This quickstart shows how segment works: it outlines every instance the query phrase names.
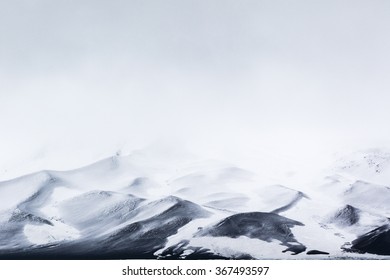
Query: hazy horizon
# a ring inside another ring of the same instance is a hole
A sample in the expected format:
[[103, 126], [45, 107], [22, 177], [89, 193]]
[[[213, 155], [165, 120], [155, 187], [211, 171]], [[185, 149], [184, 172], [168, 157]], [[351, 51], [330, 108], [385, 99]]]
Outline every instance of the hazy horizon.
[[0, 156], [0, 172], [4, 175], [4, 170], [17, 169], [20, 164], [47, 156], [56, 161], [71, 161], [79, 157], [90, 160], [114, 153], [118, 149], [136, 149], [160, 142], [182, 145], [211, 155], [218, 150], [239, 154], [258, 149], [294, 157], [313, 158], [335, 151], [388, 145], [390, 134], [385, 122], [390, 118], [389, 104], [390, 74], [389, 1], [278, 1], [232, 0], [110, 1], [20, 0], [16, 1], [0, 1], [0, 127], [1, 135]]

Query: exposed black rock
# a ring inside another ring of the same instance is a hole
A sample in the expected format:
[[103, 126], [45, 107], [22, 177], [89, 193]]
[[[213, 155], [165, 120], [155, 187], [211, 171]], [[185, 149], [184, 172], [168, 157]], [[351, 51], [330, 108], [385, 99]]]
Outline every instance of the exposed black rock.
[[[190, 241], [184, 240], [179, 243], [164, 250], [158, 257], [160, 259], [172, 260], [181, 259], [199, 260], [202, 259], [228, 259], [228, 258], [215, 254], [207, 249], [199, 247], [188, 246]], [[190, 251], [190, 253], [187, 252]]]
[[284, 212], [292, 208], [293, 207], [303, 198], [309, 199], [309, 197], [305, 194], [302, 192], [297, 192], [297, 193], [290, 203], [289, 203], [286, 205], [276, 209], [270, 212], [277, 214]]
[[274, 213], [254, 212], [250, 212], [248, 213], [241, 213], [230, 216], [224, 219], [215, 225], [206, 228], [200, 229], [197, 235], [200, 236], [222, 236], [234, 238], [244, 236], [270, 242], [274, 240], [278, 240], [288, 248], [283, 252], [292, 251], [295, 255], [307, 249], [306, 247], [298, 242], [293, 235], [290, 228], [297, 225], [302, 226], [304, 225], [297, 221], [289, 219]]
[[289, 243], [289, 247], [281, 252], [284, 252], [282, 253], [288, 252], [292, 252], [292, 255], [296, 255], [301, 253], [305, 251], [306, 250], [306, 246], [305, 246], [301, 244], [295, 245], [290, 245]]
[[230, 216], [224, 219], [215, 225], [201, 230], [197, 235], [204, 236], [225, 236], [235, 238], [242, 236], [246, 236], [250, 238], [255, 238], [267, 241], [271, 241], [275, 239], [285, 242], [295, 241], [290, 228], [296, 225], [304, 226], [302, 223], [283, 217], [273, 213], [253, 212], [241, 213]]
[[352, 245], [351, 249], [358, 252], [365, 253], [369, 253], [381, 255], [390, 255], [390, 225], [388, 224], [377, 228], [367, 233], [352, 241]]
[[337, 225], [342, 227], [347, 226], [351, 226], [359, 222], [361, 210], [350, 205], [346, 205], [346, 206], [336, 212], [331, 219], [331, 222], [335, 223]]
[[329, 253], [327, 252], [322, 251], [318, 250], [309, 250], [309, 251], [305, 253], [308, 255], [329, 255]]
[[48, 220], [32, 214], [16, 209], [12, 214], [8, 221], [11, 222], [15, 223], [16, 222], [38, 224], [45, 224], [53, 226], [53, 224]]

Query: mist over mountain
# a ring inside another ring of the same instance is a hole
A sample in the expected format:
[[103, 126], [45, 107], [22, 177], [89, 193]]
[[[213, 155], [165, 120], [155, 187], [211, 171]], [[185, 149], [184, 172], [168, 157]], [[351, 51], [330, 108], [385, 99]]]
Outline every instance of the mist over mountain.
[[388, 99], [390, 57], [388, 49], [389, 4], [385, 0], [366, 1], [332, 0], [321, 3], [302, 0], [291, 3], [287, 1], [178, 0], [160, 1], [80, 1], [76, 3], [62, 0], [53, 2], [20, 0], [16, 2], [3, 1], [0, 5], [0, 31], [2, 38], [0, 49], [0, 120], [1, 142], [0, 177], [4, 180], [49, 168], [68, 170], [108, 157], [118, 150], [128, 153], [154, 143], [184, 146], [196, 154], [203, 154], [205, 158], [242, 156], [264, 151], [289, 157], [295, 161], [314, 162], [329, 160], [329, 154], [336, 152], [351, 152], [362, 148], [386, 146], [390, 139], [385, 120], [389, 119]]

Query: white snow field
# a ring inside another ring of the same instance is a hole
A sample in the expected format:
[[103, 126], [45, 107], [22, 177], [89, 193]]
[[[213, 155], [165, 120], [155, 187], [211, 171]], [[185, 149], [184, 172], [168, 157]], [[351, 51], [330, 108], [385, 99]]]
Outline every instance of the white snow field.
[[[375, 259], [390, 258], [390, 245], [388, 237], [390, 233], [390, 154], [380, 150], [369, 150], [356, 153], [336, 161], [334, 165], [312, 174], [306, 174], [306, 180], [295, 179], [307, 170], [292, 170], [278, 183], [273, 173], [267, 176], [267, 168], [244, 168], [237, 164], [182, 155], [154, 154], [147, 150], [139, 150], [127, 155], [118, 154], [87, 166], [67, 171], [45, 170], [6, 181], [0, 182], [0, 258], [6, 259], [91, 258], [152, 258], [195, 259], [199, 258], [260, 259], [338, 259], [342, 258]], [[262, 166], [266, 166], [267, 158], [263, 158]], [[281, 166], [292, 166], [285, 162], [281, 162]]]

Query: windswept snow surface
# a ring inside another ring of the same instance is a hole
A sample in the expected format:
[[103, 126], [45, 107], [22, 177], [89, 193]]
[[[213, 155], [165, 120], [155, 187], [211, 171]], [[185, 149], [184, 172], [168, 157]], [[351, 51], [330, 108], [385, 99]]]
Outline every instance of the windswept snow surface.
[[363, 259], [390, 258], [388, 237], [390, 224], [390, 153], [379, 150], [362, 151], [337, 160], [334, 165], [315, 172], [297, 165], [281, 160], [281, 170], [276, 171], [275, 157], [269, 158], [273, 168], [266, 168], [267, 156], [257, 165], [252, 161], [242, 165], [224, 161], [204, 159], [188, 155], [152, 152], [146, 149], [136, 151], [128, 155], [117, 154], [87, 166], [67, 171], [44, 170], [0, 183], [0, 259], [105, 259], [128, 258], [194, 259], [213, 258], [242, 259], [325, 259], [356, 258]]

